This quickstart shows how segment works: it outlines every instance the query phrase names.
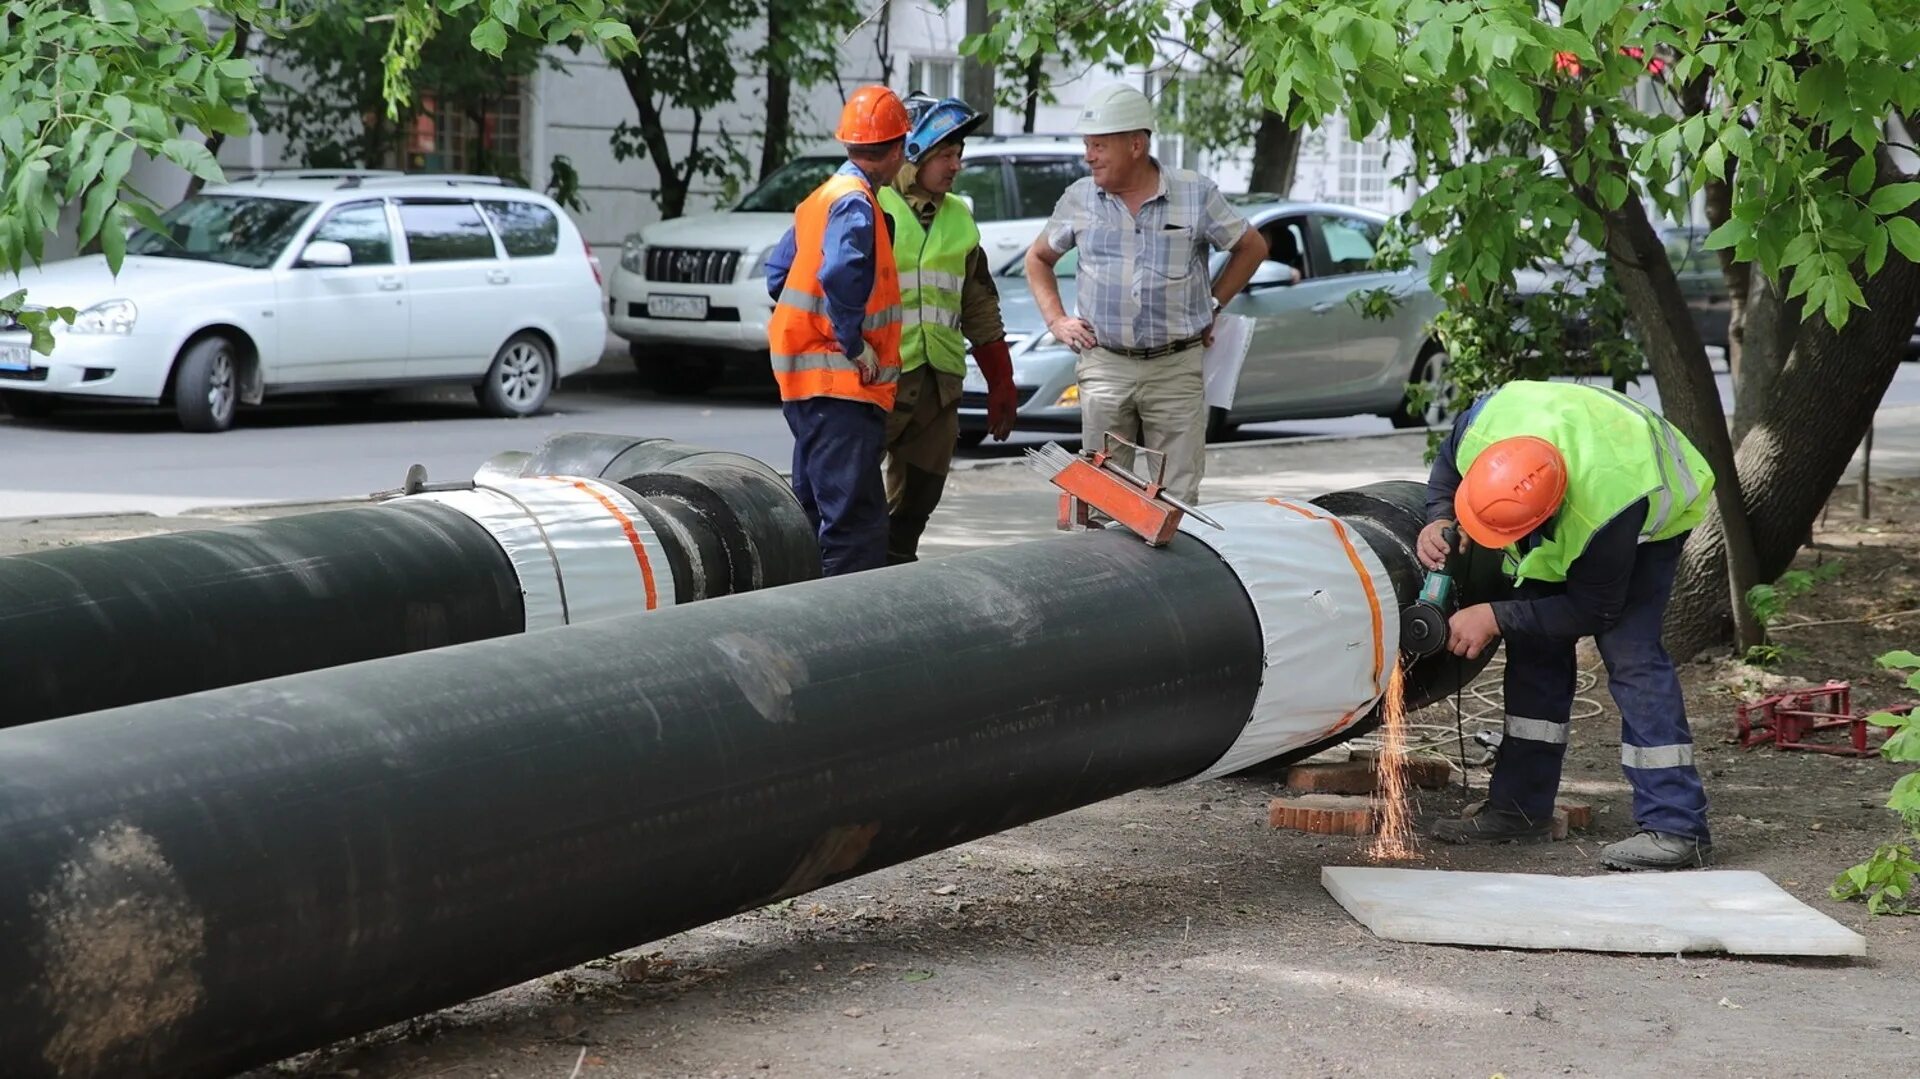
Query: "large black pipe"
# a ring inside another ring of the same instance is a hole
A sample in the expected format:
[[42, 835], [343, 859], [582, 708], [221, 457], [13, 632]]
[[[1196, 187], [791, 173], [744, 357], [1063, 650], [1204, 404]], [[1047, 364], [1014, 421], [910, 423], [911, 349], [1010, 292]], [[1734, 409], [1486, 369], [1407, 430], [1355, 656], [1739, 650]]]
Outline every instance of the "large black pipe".
[[1137, 789], [1199, 775], [1241, 734], [1262, 676], [1258, 616], [1232, 568], [1185, 534], [1161, 550], [1109, 531], [1064, 536], [633, 616], [321, 671], [0, 731], [0, 1056], [14, 1076], [221, 1075], [933, 851]]
[[[474, 518], [425, 498], [397, 498], [381, 505], [299, 515], [252, 524], [64, 548], [0, 558], [0, 727], [522, 632], [528, 625], [521, 581], [500, 543]], [[818, 550], [805, 516], [777, 473], [749, 457], [684, 447], [667, 440], [615, 439], [611, 436], [561, 436], [548, 444], [575, 453], [525, 475], [604, 475], [632, 496], [625, 509], [650, 526], [667, 561], [658, 587], [681, 603], [818, 577]], [[618, 442], [621, 451], [588, 472], [559, 471], [565, 464], [587, 465], [585, 450]]]

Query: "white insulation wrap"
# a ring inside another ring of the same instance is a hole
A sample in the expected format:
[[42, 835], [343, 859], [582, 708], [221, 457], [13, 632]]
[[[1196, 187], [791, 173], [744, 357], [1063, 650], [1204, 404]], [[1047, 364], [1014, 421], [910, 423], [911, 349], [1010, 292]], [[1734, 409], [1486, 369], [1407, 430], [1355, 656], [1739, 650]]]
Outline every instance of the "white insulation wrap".
[[1216, 551], [1238, 577], [1254, 605], [1263, 636], [1264, 670], [1251, 715], [1237, 741], [1195, 780], [1229, 774], [1327, 738], [1362, 718], [1383, 694], [1398, 653], [1396, 595], [1386, 569], [1369, 547], [1335, 517], [1309, 503], [1270, 500], [1204, 506], [1205, 511], [1224, 527], [1218, 530], [1187, 517], [1180, 530]]
[[526, 632], [675, 605], [676, 593], [672, 570], [660, 541], [625, 492], [598, 480], [555, 476], [480, 479], [472, 489], [422, 493], [406, 497], [439, 502], [463, 513], [488, 530], [512, 562], [524, 597]]

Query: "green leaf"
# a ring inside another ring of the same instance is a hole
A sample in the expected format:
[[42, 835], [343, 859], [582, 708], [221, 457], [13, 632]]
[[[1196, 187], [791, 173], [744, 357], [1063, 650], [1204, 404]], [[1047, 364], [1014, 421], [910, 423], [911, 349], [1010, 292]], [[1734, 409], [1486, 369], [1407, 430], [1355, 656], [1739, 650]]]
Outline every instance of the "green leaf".
[[1610, 212], [1623, 205], [1628, 195], [1628, 186], [1625, 180], [1610, 171], [1600, 177], [1597, 184], [1597, 190], [1603, 209]]
[[470, 33], [469, 40], [473, 48], [492, 56], [500, 56], [504, 51], [508, 43], [508, 34], [506, 26], [496, 19], [489, 17], [478, 23]]
[[123, 263], [127, 239], [125, 231], [123, 205], [116, 203], [106, 213], [100, 234], [101, 246], [112, 274], [117, 275]]
[[1856, 161], [1849, 171], [1847, 184], [1849, 193], [1857, 197], [1864, 197], [1872, 188], [1877, 173], [1875, 158], [1870, 154], [1863, 154]]
[[1910, 261], [1920, 265], [1920, 224], [1906, 217], [1890, 217], [1885, 222], [1892, 244]]
[[932, 971], [924, 970], [910, 970], [904, 975], [902, 980], [908, 982], [921, 982], [929, 980], [935, 976]]
[[1888, 185], [1875, 190], [1869, 200], [1869, 208], [1875, 213], [1883, 216], [1898, 213], [1920, 199], [1920, 182], [1902, 182]]
[[1708, 234], [1703, 245], [1705, 250], [1714, 251], [1732, 247], [1752, 236], [1752, 226], [1747, 222], [1737, 218], [1731, 218]]
[[78, 237], [82, 244], [90, 242], [98, 232], [109, 208], [114, 205], [118, 191], [117, 185], [102, 182], [94, 185], [86, 196], [80, 221]]
[[211, 152], [203, 142], [178, 138], [165, 141], [160, 148], [163, 156], [195, 175], [210, 181], [217, 181], [223, 178], [223, 173]]
[[1536, 90], [1524, 82], [1509, 69], [1499, 68], [1489, 72], [1488, 80], [1491, 88], [1507, 108], [1531, 124], [1538, 124], [1539, 101]]
[[1781, 256], [1782, 267], [1795, 267], [1807, 261], [1813, 253], [1817, 242], [1817, 236], [1811, 232], [1802, 232], [1795, 236]]
[[98, 21], [112, 25], [134, 25], [138, 23], [138, 16], [132, 3], [127, 0], [91, 0], [90, 9], [93, 15]]
[[1882, 654], [1874, 660], [1878, 666], [1889, 669], [1913, 669], [1920, 668], [1920, 655], [1908, 650], [1894, 650]]
[[1889, 247], [1889, 240], [1887, 231], [1884, 227], [1874, 226], [1869, 233], [1865, 258], [1865, 269], [1869, 276], [1877, 274], [1884, 265]]
[[1882, 747], [1881, 752], [1884, 758], [1891, 761], [1910, 762], [1920, 762], [1920, 727], [1908, 726], [1891, 736]]

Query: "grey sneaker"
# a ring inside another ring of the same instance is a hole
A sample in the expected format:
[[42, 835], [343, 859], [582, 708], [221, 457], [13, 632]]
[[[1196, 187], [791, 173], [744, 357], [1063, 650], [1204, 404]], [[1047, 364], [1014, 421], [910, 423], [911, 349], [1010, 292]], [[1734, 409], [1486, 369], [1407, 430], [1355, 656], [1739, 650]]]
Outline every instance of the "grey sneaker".
[[1457, 819], [1444, 819], [1436, 823], [1431, 833], [1434, 838], [1456, 844], [1537, 843], [1551, 841], [1551, 817], [1535, 821], [1520, 812], [1483, 807], [1470, 816]]
[[1709, 863], [1712, 847], [1709, 841], [1643, 829], [1632, 837], [1608, 845], [1601, 851], [1601, 863], [1608, 868], [1631, 871], [1642, 870], [1665, 870], [1704, 867]]

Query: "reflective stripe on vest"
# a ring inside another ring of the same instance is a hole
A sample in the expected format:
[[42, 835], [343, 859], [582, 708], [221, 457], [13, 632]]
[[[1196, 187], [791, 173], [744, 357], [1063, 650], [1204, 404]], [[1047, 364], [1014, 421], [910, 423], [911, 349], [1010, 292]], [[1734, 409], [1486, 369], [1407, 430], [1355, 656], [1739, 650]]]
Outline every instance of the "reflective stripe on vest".
[[1567, 493], [1541, 544], [1521, 555], [1516, 547], [1507, 548], [1507, 570], [1517, 579], [1564, 582], [1568, 568], [1584, 552], [1594, 533], [1643, 497], [1648, 501], [1648, 517], [1639, 534], [1642, 543], [1667, 539], [1692, 529], [1706, 516], [1714, 478], [1702, 455], [1670, 424], [1643, 404], [1604, 388], [1518, 380], [1490, 394], [1462, 436], [1455, 464], [1463, 476], [1481, 452], [1501, 439], [1525, 435], [1541, 437], [1561, 450], [1568, 467]]
[[901, 350], [903, 372], [927, 364], [939, 371], [965, 377], [967, 344], [961, 331], [964, 283], [968, 257], [979, 245], [979, 231], [962, 200], [943, 196], [929, 229], [922, 228], [918, 214], [898, 191], [888, 187], [879, 191], [878, 201], [896, 220], [895, 254], [900, 270], [903, 332]]
[[[862, 178], [838, 173], [820, 185], [796, 208], [794, 225], [795, 257], [768, 325], [770, 364], [784, 402], [826, 396], [871, 403], [889, 412], [893, 407], [899, 374], [902, 325], [901, 295], [890, 236], [880, 207]], [[823, 261], [829, 210], [839, 199], [858, 194], [866, 199], [874, 214], [874, 283], [862, 321], [862, 338], [879, 358], [879, 376], [870, 384], [862, 384], [856, 363], [843, 352], [832, 326], [819, 276]]]

